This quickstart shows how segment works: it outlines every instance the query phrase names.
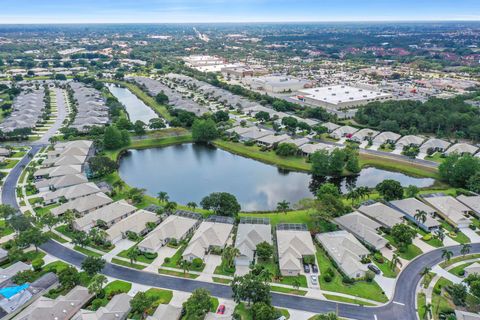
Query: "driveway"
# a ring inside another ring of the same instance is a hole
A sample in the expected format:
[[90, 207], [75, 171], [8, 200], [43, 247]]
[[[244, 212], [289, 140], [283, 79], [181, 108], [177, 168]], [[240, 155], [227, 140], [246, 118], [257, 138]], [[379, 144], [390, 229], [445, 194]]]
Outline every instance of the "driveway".
[[480, 235], [476, 233], [476, 231], [471, 229], [468, 227], [463, 227], [465, 228], [460, 228], [460, 231], [464, 233], [469, 239], [470, 237], [471, 242], [478, 243], [480, 242]]
[[202, 273], [207, 274], [213, 275], [216, 267], [221, 264], [221, 256], [217, 255], [209, 254], [205, 257], [205, 267]]
[[157, 270], [164, 262], [165, 258], [170, 257], [171, 257], [176, 253], [179, 248], [175, 249], [167, 246], [163, 246], [163, 247], [159, 249], [157, 253], [158, 255], [156, 259], [144, 270], [149, 271], [157, 272]]

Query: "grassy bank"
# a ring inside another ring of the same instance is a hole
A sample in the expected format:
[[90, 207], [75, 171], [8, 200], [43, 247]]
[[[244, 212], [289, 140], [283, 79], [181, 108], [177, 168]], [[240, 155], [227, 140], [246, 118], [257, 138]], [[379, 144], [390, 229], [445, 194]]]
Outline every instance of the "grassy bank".
[[138, 86], [132, 83], [127, 82], [123, 81], [108, 80], [107, 82], [114, 83], [118, 84], [130, 90], [136, 96], [153, 110], [159, 115], [166, 120], [170, 121], [172, 118], [168, 111], [167, 107], [158, 103], [155, 99], [145, 92]]
[[436, 179], [440, 179], [439, 178], [438, 170], [433, 168], [391, 158], [387, 156], [384, 157], [361, 153], [359, 157], [360, 166], [362, 167], [375, 167], [375, 168], [398, 172], [417, 177], [424, 177]]

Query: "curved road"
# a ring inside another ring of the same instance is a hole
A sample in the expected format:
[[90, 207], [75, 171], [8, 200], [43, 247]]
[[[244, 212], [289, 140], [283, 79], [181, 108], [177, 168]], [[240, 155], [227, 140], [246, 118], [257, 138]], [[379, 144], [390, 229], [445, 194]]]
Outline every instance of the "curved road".
[[[316, 313], [337, 312], [340, 317], [364, 320], [417, 320], [415, 305], [416, 297], [415, 293], [417, 285], [421, 278], [420, 273], [424, 267], [433, 266], [442, 261], [442, 249], [437, 249], [418, 257], [407, 265], [402, 271], [398, 277], [393, 299], [387, 304], [376, 307], [367, 307], [308, 298], [300, 296], [294, 296], [272, 293], [272, 302], [275, 306], [301, 310]], [[107, 263], [103, 271], [105, 275], [115, 278], [150, 286], [189, 292], [201, 287], [207, 289], [215, 296], [223, 298], [231, 298], [232, 294], [230, 286], [188, 279], [176, 278], [148, 272], [136, 270]], [[2, 191], [2, 203], [18, 208], [15, 192], [18, 179], [22, 171], [22, 166], [26, 166], [31, 159], [26, 155], [12, 170], [5, 181]], [[85, 256], [54, 241], [50, 240], [41, 246], [41, 249], [51, 255], [79, 267]], [[44, 145], [37, 144], [33, 146], [29, 153], [33, 157]], [[455, 255], [460, 255], [461, 245], [448, 247]], [[480, 243], [472, 244], [471, 253], [480, 253]]]

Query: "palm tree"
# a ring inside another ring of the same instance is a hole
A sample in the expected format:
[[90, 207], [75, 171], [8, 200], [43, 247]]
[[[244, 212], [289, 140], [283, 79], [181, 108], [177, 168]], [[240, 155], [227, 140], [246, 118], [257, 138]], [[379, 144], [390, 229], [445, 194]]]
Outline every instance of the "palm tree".
[[137, 247], [134, 247], [127, 251], [127, 256], [130, 260], [130, 264], [133, 265], [135, 261], [136, 262], [138, 258], [139, 252]]
[[229, 246], [224, 249], [222, 256], [224, 259], [226, 263], [228, 268], [233, 268], [235, 259], [240, 253], [239, 249], [235, 247], [231, 246]]
[[163, 192], [163, 191], [158, 193], [157, 198], [161, 203], [165, 203], [168, 202], [169, 198], [168, 194], [166, 194], [168, 193], [167, 192]]
[[460, 252], [463, 256], [468, 255], [466, 254], [470, 253], [471, 245], [469, 244], [463, 244], [461, 249]]
[[445, 259], [446, 262], [450, 260], [453, 255], [453, 252], [446, 249], [443, 249], [442, 251], [442, 255], [441, 257]]
[[357, 200], [359, 198], [359, 194], [358, 190], [351, 188], [349, 188], [349, 190], [346, 196], [347, 199], [351, 199], [353, 205], [356, 199]]
[[431, 318], [432, 316], [432, 305], [431, 303], [427, 303], [427, 304], [423, 306], [424, 311], [424, 315], [423, 320], [427, 320]]
[[401, 261], [398, 255], [397, 254], [393, 254], [392, 259], [390, 263], [390, 267], [392, 271], [396, 269], [397, 265], [403, 266], [402, 265]]
[[292, 285], [295, 290], [299, 290], [301, 284], [299, 279], [298, 278], [294, 278], [292, 282]]
[[442, 243], [445, 237], [445, 234], [443, 230], [444, 229], [439, 229], [435, 231], [435, 237], [441, 241]]
[[286, 214], [289, 209], [290, 205], [290, 203], [285, 200], [282, 201], [277, 203], [277, 211], [282, 212], [285, 214]]
[[191, 209], [192, 211], [196, 211], [195, 210], [197, 206], [197, 203], [195, 202], [188, 202], [187, 205], [187, 207]]
[[430, 273], [431, 269], [430, 267], [425, 267], [420, 273], [421, 276], [424, 276]]
[[415, 219], [423, 224], [424, 224], [427, 218], [427, 212], [426, 212], [422, 210], [417, 210], [415, 215], [414, 216]]
[[185, 274], [189, 271], [190, 267], [190, 263], [186, 260], [181, 260], [179, 263], [180, 266], [183, 270], [184, 274]]

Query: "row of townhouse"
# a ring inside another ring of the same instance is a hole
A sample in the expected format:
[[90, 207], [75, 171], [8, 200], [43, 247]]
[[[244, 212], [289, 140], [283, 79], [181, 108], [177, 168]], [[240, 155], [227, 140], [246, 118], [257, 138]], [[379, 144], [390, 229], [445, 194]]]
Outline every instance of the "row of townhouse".
[[463, 155], [466, 154], [480, 156], [479, 149], [478, 147], [465, 143], [461, 143], [451, 144], [450, 142], [436, 138], [426, 138], [421, 136], [411, 135], [402, 136], [396, 133], [388, 131], [384, 132], [380, 132], [369, 128], [359, 129], [347, 125], [342, 127], [332, 123], [321, 124], [326, 127], [331, 137], [339, 140], [343, 138], [362, 144], [370, 141], [374, 147], [378, 147], [384, 144], [394, 144], [396, 149], [400, 151], [405, 147], [415, 146], [419, 147], [420, 155], [425, 156], [429, 151], [440, 152], [449, 155], [455, 153]]
[[35, 186], [41, 191], [45, 191], [42, 197], [46, 204], [62, 203], [58, 206], [51, 209], [51, 213], [56, 216], [60, 216], [69, 211], [73, 212], [76, 218], [73, 224], [74, 229], [81, 231], [88, 231], [96, 226], [106, 229], [107, 238], [110, 242], [115, 243], [124, 238], [131, 232], [141, 236], [147, 233], [149, 223], [158, 224], [160, 219], [155, 213], [144, 210], [139, 210], [124, 200], [114, 201], [100, 188], [94, 182], [89, 182], [84, 173], [84, 166], [89, 156], [93, 153], [91, 141], [83, 140], [57, 143], [52, 150], [47, 153], [47, 158], [42, 162], [42, 167], [33, 174], [36, 180]]
[[42, 118], [46, 105], [44, 100], [45, 96], [45, 93], [43, 89], [28, 89], [22, 92], [14, 99], [11, 113], [0, 125], [0, 130], [3, 132], [11, 132], [17, 129], [21, 129], [28, 128], [33, 129]]
[[70, 82], [69, 85], [71, 89], [76, 107], [76, 113], [75, 118], [70, 125], [71, 128], [74, 128], [80, 131], [85, 131], [94, 126], [105, 126], [109, 121], [109, 109], [105, 102], [105, 100], [102, 96], [101, 92], [91, 87], [79, 82]]

